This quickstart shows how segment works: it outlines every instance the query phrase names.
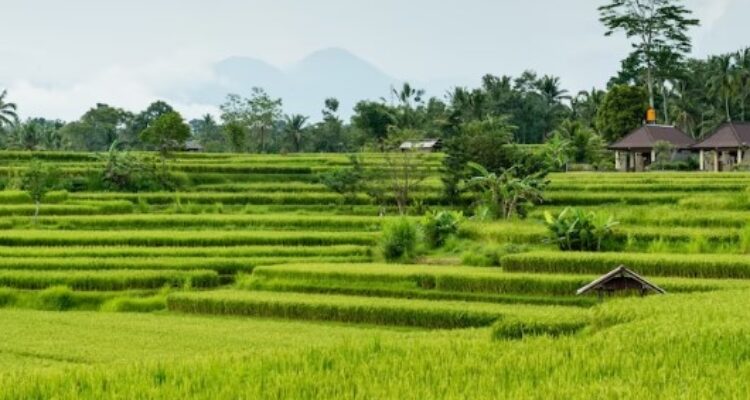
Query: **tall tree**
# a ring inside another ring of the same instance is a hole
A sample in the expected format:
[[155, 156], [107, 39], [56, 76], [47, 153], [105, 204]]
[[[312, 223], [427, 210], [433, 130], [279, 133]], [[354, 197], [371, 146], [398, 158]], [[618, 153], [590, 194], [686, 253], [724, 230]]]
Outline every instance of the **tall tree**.
[[125, 136], [122, 139], [125, 143], [133, 147], [137, 147], [141, 133], [145, 130], [155, 121], [162, 116], [175, 111], [174, 108], [164, 101], [160, 100], [153, 102], [143, 111], [134, 116], [131, 122], [130, 128]]
[[575, 97], [571, 99], [571, 107], [572, 117], [580, 121], [589, 127], [594, 127], [597, 113], [606, 95], [605, 91], [592, 88], [591, 91], [581, 90]]
[[281, 117], [281, 109], [282, 103], [281, 99], [276, 99], [272, 98], [262, 89], [257, 87], [252, 89], [252, 93], [248, 103], [250, 107], [251, 117], [251, 129], [256, 132], [259, 140], [260, 153], [266, 152], [267, 137], [273, 129], [275, 124]]
[[641, 87], [623, 85], [619, 85], [612, 88], [607, 94], [597, 114], [596, 125], [598, 131], [607, 141], [615, 141], [642, 124], [645, 116], [645, 109], [648, 103], [648, 97], [646, 91]]
[[732, 122], [731, 105], [732, 99], [738, 88], [737, 79], [737, 75], [732, 55], [727, 54], [713, 57], [710, 61], [712, 74], [707, 83], [707, 88], [710, 94], [721, 100], [723, 104], [727, 122]]
[[747, 121], [746, 111], [748, 104], [748, 99], [750, 99], [750, 47], [738, 52], [736, 56], [737, 70], [737, 90], [740, 95], [739, 101], [740, 99], [741, 118], [743, 122]]
[[199, 141], [206, 151], [213, 152], [226, 151], [226, 142], [224, 134], [220, 126], [211, 114], [205, 114], [202, 118], [191, 120], [189, 124], [190, 124], [194, 137]]
[[254, 133], [257, 138], [258, 144], [258, 149], [261, 153], [266, 151], [267, 140], [270, 134], [276, 126], [276, 122], [280, 120], [282, 113], [281, 109], [282, 103], [281, 99], [275, 99], [270, 96], [261, 88], [257, 87], [253, 87], [249, 98], [244, 98], [235, 94], [229, 94], [226, 101], [220, 107], [223, 113], [221, 117], [225, 124], [232, 123], [241, 125], [246, 129]]
[[668, 48], [673, 54], [683, 55], [688, 54], [692, 49], [691, 41], [687, 33], [691, 27], [699, 26], [699, 20], [690, 18], [692, 12], [682, 5], [682, 0], [610, 0], [609, 4], [599, 7], [600, 19], [607, 29], [605, 35], [610, 36], [621, 30], [632, 42], [633, 51], [628, 58], [643, 67], [646, 75], [645, 80], [648, 92], [649, 106], [656, 107], [654, 98], [658, 54]]
[[224, 125], [224, 132], [227, 138], [227, 140], [231, 148], [231, 151], [238, 153], [246, 151], [247, 131], [246, 126], [238, 122], [229, 122]]
[[97, 151], [107, 151], [114, 142], [122, 136], [125, 132], [129, 123], [132, 118], [132, 114], [121, 109], [104, 104], [99, 103], [93, 108], [86, 112], [79, 121], [69, 123], [61, 129], [61, 133], [74, 150]]
[[6, 126], [11, 126], [15, 124], [18, 120], [17, 109], [17, 105], [14, 103], [6, 101], [7, 94], [7, 90], [3, 90], [0, 94], [0, 129]]
[[381, 151], [385, 151], [385, 143], [389, 135], [389, 131], [396, 123], [396, 119], [394, 115], [394, 111], [386, 105], [378, 102], [366, 101], [362, 101], [357, 103], [354, 109], [355, 113], [352, 119], [352, 124], [378, 143]]
[[163, 164], [171, 151], [181, 150], [184, 146], [185, 142], [190, 136], [190, 128], [184, 121], [181, 115], [176, 112], [169, 112], [159, 117], [150, 124], [145, 130], [141, 132], [141, 139], [145, 142], [154, 145], [158, 151]]
[[291, 115], [286, 115], [285, 117], [284, 132], [294, 147], [294, 151], [299, 153], [302, 148], [302, 143], [304, 134], [306, 131], [306, 123], [309, 117], [298, 114]]

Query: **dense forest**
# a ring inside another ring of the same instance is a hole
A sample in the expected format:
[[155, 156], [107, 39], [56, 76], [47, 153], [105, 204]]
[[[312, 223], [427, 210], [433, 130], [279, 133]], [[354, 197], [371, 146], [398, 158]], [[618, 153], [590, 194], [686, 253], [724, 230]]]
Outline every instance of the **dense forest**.
[[[115, 142], [123, 149], [155, 150], [166, 145], [168, 141], [199, 143], [205, 151], [277, 153], [294, 152], [347, 152], [384, 149], [397, 138], [444, 138], [489, 136], [493, 143], [538, 144], [551, 142], [552, 147], [562, 141], [575, 148], [571, 153], [572, 161], [596, 163], [595, 156], [607, 142], [615, 140], [642, 123], [646, 109], [650, 106], [658, 110], [658, 123], [675, 125], [696, 138], [703, 137], [725, 121], [746, 121], [750, 112], [750, 49], [699, 59], [689, 58], [691, 47], [688, 31], [699, 22], [689, 18], [691, 13], [677, 1], [651, 0], [655, 7], [637, 8], [638, 2], [618, 0], [600, 8], [600, 18], [609, 35], [622, 33], [633, 40], [633, 50], [624, 60], [605, 88], [572, 92], [562, 87], [559, 77], [527, 71], [519, 76], [484, 75], [478, 88], [456, 87], [441, 97], [426, 98], [425, 92], [406, 83], [379, 100], [363, 100], [356, 105], [351, 120], [345, 121], [339, 115], [339, 102], [334, 98], [325, 100], [319, 116], [285, 115], [283, 100], [258, 87], [248, 94], [229, 94], [220, 106], [221, 114], [185, 122], [168, 103], [158, 100], [139, 113], [106, 104], [96, 104], [76, 121], [49, 120], [41, 117], [19, 121], [17, 107], [12, 101], [12, 93], [2, 92], [0, 99], [0, 147], [7, 149], [105, 151]], [[160, 121], [156, 130], [186, 132], [159, 143], [143, 133]]]

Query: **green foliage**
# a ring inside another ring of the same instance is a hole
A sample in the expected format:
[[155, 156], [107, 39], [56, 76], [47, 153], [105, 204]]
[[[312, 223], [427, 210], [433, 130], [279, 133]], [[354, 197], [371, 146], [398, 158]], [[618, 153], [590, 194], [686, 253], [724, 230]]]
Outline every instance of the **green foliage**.
[[146, 129], [141, 132], [140, 137], [144, 142], [153, 145], [158, 151], [163, 161], [172, 151], [182, 150], [186, 141], [191, 135], [190, 127], [184, 121], [180, 113], [174, 112], [168, 112], [160, 116], [150, 123]]
[[586, 212], [580, 209], [567, 208], [555, 217], [549, 212], [545, 213], [545, 222], [550, 234], [550, 241], [556, 244], [562, 251], [601, 251], [609, 245], [613, 237], [613, 228], [619, 224], [612, 216], [605, 217], [591, 212]]
[[224, 125], [224, 131], [232, 151], [239, 153], [244, 152], [246, 149], [247, 133], [246, 128], [237, 122], [231, 122]]
[[658, 78], [666, 79], [673, 78], [676, 67], [691, 50], [691, 40], [688, 34], [689, 29], [699, 25], [699, 20], [688, 18], [693, 13], [683, 5], [680, 0], [649, 0], [644, 2], [637, 0], [612, 0], [607, 4], [599, 7], [601, 21], [607, 29], [606, 36], [610, 36], [617, 31], [622, 31], [632, 42], [633, 51], [626, 59], [638, 70], [645, 70], [645, 80], [650, 100], [650, 106], [654, 106], [655, 83]]
[[478, 188], [481, 192], [480, 203], [489, 209], [496, 218], [510, 219], [515, 216], [524, 217], [530, 205], [541, 203], [543, 199], [543, 191], [547, 184], [538, 174], [520, 177], [516, 176], [515, 168], [508, 169], [499, 174], [491, 172], [479, 164], [471, 162], [467, 165], [478, 174], [467, 181], [470, 186]]
[[102, 185], [104, 189], [116, 191], [139, 192], [144, 191], [173, 190], [177, 188], [177, 181], [168, 172], [163, 165], [159, 166], [152, 160], [132, 153], [117, 151], [118, 142], [114, 142], [106, 156], [104, 168], [102, 175]]
[[57, 184], [58, 176], [54, 170], [38, 161], [34, 160], [30, 165], [23, 175], [21, 183], [21, 189], [25, 190], [35, 205], [34, 218], [38, 216], [41, 203], [47, 193]]
[[73, 291], [69, 288], [65, 286], [57, 286], [43, 290], [45, 291], [40, 292], [36, 300], [35, 308], [43, 310], [58, 311], [65, 311], [74, 308], [77, 304], [77, 300]]
[[358, 129], [362, 130], [368, 137], [378, 143], [382, 152], [385, 148], [385, 143], [389, 136], [390, 129], [394, 126], [396, 122], [393, 111], [386, 105], [378, 102], [364, 101], [360, 101], [354, 108], [354, 115], [352, 118], [352, 125]]
[[502, 258], [506, 255], [521, 253], [527, 251], [526, 246], [513, 243], [506, 243], [501, 245], [489, 244], [476, 244], [463, 253], [461, 261], [463, 265], [486, 267], [500, 267]]
[[62, 128], [60, 133], [71, 148], [78, 150], [89, 151], [105, 151], [110, 148], [113, 143], [127, 134], [128, 126], [133, 117], [133, 115], [127, 111], [104, 104], [98, 104], [88, 111], [77, 121], [69, 123]]
[[347, 203], [352, 204], [356, 202], [357, 196], [364, 188], [364, 184], [365, 172], [361, 161], [359, 157], [355, 155], [349, 155], [350, 167], [343, 167], [334, 169], [326, 173], [320, 175], [320, 181], [330, 190], [343, 196]]
[[605, 97], [603, 102], [598, 111], [596, 121], [596, 128], [606, 141], [613, 142], [618, 140], [631, 131], [642, 125], [648, 105], [648, 95], [644, 88], [624, 85], [619, 85], [611, 88]]
[[424, 238], [428, 246], [432, 248], [438, 248], [443, 246], [448, 238], [458, 233], [460, 224], [463, 219], [463, 213], [448, 211], [442, 211], [435, 211], [427, 213], [423, 218], [422, 227]]
[[419, 240], [420, 233], [418, 225], [406, 218], [402, 218], [386, 223], [383, 227], [383, 232], [380, 240], [383, 254], [386, 260], [390, 262], [403, 261], [411, 261], [416, 257], [417, 247]]
[[241, 131], [252, 133], [254, 137], [254, 145], [258, 152], [264, 153], [267, 149], [269, 140], [272, 136], [276, 124], [281, 118], [281, 99], [274, 99], [260, 87], [252, 87], [250, 98], [243, 98], [235, 94], [229, 94], [226, 101], [220, 107], [222, 113], [221, 117], [226, 125], [234, 124], [232, 128], [227, 131], [230, 143], [234, 149], [238, 150], [244, 146], [245, 135], [240, 135]]
[[166, 296], [162, 295], [144, 298], [122, 297], [117, 297], [107, 301], [101, 305], [100, 310], [107, 312], [137, 312], [144, 313], [163, 310], [166, 309]]

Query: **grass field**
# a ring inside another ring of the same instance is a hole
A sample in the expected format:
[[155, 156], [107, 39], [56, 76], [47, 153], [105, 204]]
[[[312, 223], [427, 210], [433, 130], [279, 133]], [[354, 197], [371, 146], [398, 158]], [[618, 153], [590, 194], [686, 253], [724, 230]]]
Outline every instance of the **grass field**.
[[[385, 263], [379, 247], [382, 226], [397, 219], [395, 207], [375, 205], [364, 191], [347, 200], [321, 183], [318, 174], [348, 165], [346, 155], [311, 154], [289, 155], [177, 154], [169, 168], [185, 182], [177, 192], [128, 193], [85, 189], [51, 192], [43, 201], [38, 218], [26, 192], [0, 190], [0, 399], [217, 398], [369, 399], [376, 398], [575, 398], [747, 398], [750, 394], [750, 260], [750, 173], [551, 173], [545, 204], [530, 210], [528, 219], [507, 221], [467, 220], [443, 249], [425, 252], [412, 264]], [[620, 222], [609, 252], [562, 252], [545, 240], [544, 211], [558, 212], [568, 205], [614, 216]], [[622, 263], [668, 291], [664, 296], [602, 298], [574, 295], [577, 289]], [[34, 156], [52, 164], [67, 178], [82, 180], [103, 163], [94, 154], [44, 152]], [[422, 162], [432, 175], [414, 193], [422, 209], [444, 209], [438, 170], [442, 155], [432, 154]], [[0, 152], [0, 183], [6, 186], [33, 157], [27, 152]], [[364, 166], [383, 175], [387, 166], [381, 154], [365, 154]], [[368, 187], [387, 188], [387, 181], [373, 178]], [[418, 223], [424, 210], [407, 217]]]

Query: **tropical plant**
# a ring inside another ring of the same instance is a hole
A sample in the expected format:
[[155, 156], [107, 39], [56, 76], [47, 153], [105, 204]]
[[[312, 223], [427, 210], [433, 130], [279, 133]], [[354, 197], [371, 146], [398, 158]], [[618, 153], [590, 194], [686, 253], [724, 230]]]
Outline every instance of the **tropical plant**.
[[3, 128], [5, 126], [11, 126], [15, 124], [18, 120], [17, 109], [17, 105], [14, 103], [6, 101], [7, 94], [7, 90], [3, 90], [0, 94], [0, 128]]
[[555, 134], [546, 142], [543, 151], [547, 163], [551, 170], [562, 171], [567, 171], [571, 153], [573, 152], [571, 141], [560, 134]]
[[738, 88], [737, 76], [733, 58], [731, 55], [724, 55], [714, 57], [709, 61], [712, 68], [712, 74], [706, 83], [708, 91], [711, 95], [722, 100], [727, 122], [732, 122], [731, 105], [732, 99]]
[[291, 115], [286, 115], [285, 120], [284, 131], [290, 141], [292, 142], [295, 152], [300, 152], [302, 148], [303, 135], [306, 131], [306, 123], [309, 117], [298, 114]]
[[145, 142], [154, 145], [159, 153], [162, 163], [164, 163], [168, 155], [173, 151], [181, 150], [184, 146], [185, 142], [191, 135], [190, 127], [184, 121], [181, 115], [176, 112], [169, 112], [162, 115], [152, 122], [140, 135], [141, 139]]
[[600, 20], [607, 29], [605, 35], [610, 36], [619, 31], [624, 32], [627, 38], [632, 40], [633, 50], [627, 59], [637, 68], [641, 68], [645, 73], [645, 79], [650, 107], [655, 108], [654, 94], [659, 66], [659, 54], [666, 51], [679, 57], [689, 53], [692, 47], [690, 38], [688, 34], [689, 28], [699, 25], [699, 20], [690, 18], [692, 12], [681, 4], [681, 0], [610, 0], [609, 4], [599, 7]]
[[488, 171], [485, 167], [470, 161], [467, 166], [478, 174], [467, 181], [469, 186], [478, 188], [481, 192], [480, 203], [489, 208], [496, 218], [510, 219], [515, 216], [524, 217], [526, 213], [526, 208], [530, 205], [541, 203], [543, 199], [543, 192], [548, 182], [540, 178], [538, 174], [520, 177], [516, 176], [515, 167], [504, 170], [501, 174]]
[[57, 175], [53, 169], [37, 160], [33, 160], [22, 176], [21, 187], [27, 193], [34, 203], [35, 207], [34, 218], [35, 223], [38, 216], [41, 203], [45, 195], [53, 188], [56, 183]]
[[364, 189], [364, 182], [365, 175], [361, 160], [355, 155], [349, 155], [350, 167], [338, 168], [320, 175], [320, 181], [330, 190], [340, 194], [344, 197], [345, 203], [354, 204], [357, 198], [357, 194]]
[[619, 224], [612, 216], [604, 216], [594, 213], [572, 208], [566, 208], [555, 216], [549, 212], [545, 212], [545, 223], [550, 234], [550, 241], [556, 244], [562, 251], [602, 251], [610, 242], [613, 236], [613, 228]]
[[381, 246], [385, 259], [390, 262], [407, 262], [412, 261], [416, 256], [416, 252], [420, 234], [418, 226], [412, 221], [407, 218], [402, 217], [397, 220], [386, 223], [383, 228], [383, 232], [381, 238]]
[[463, 220], [463, 213], [443, 210], [442, 210], [427, 213], [423, 218], [422, 227], [425, 241], [429, 247], [434, 248], [442, 247], [450, 236], [457, 234], [462, 220]]

